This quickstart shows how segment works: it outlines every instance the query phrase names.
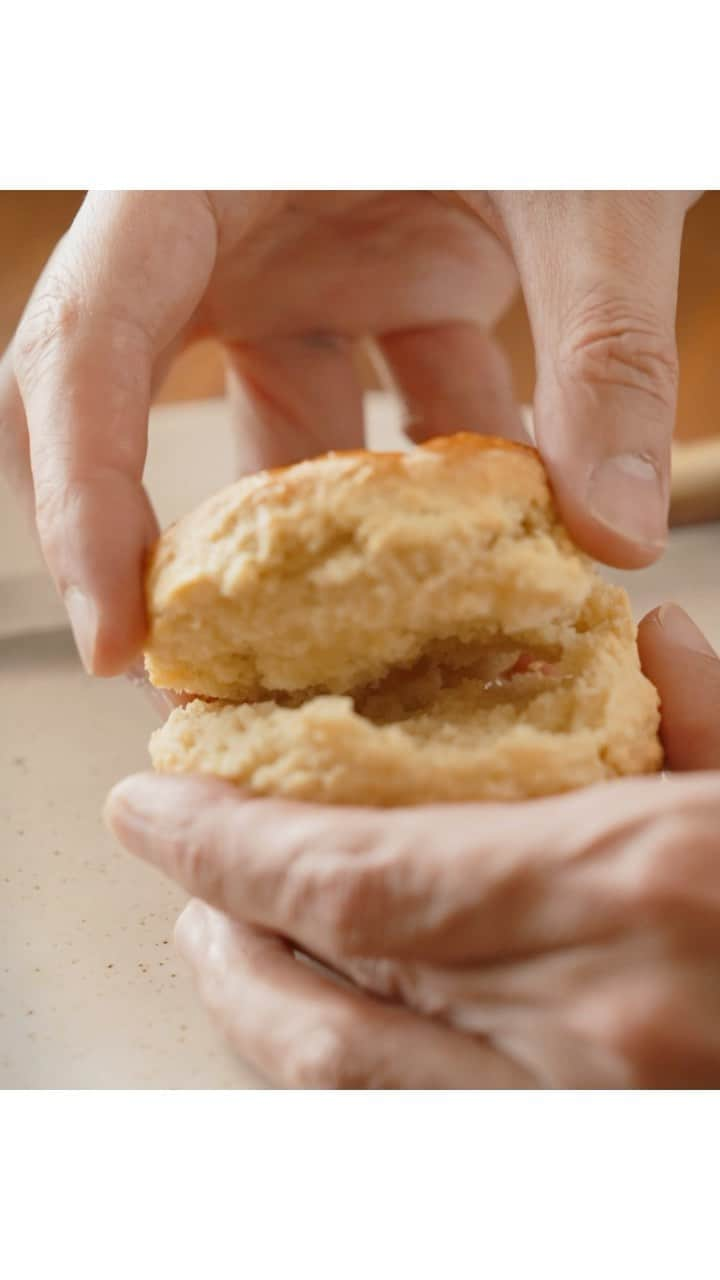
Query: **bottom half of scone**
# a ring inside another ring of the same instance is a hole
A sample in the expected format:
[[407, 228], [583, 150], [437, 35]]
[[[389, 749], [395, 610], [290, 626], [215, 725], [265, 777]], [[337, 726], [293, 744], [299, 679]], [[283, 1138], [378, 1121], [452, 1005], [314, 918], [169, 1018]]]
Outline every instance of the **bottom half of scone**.
[[379, 683], [337, 697], [312, 691], [245, 704], [196, 700], [175, 711], [150, 740], [152, 764], [161, 772], [200, 772], [232, 781], [252, 793], [329, 803], [392, 806], [465, 801], [511, 801], [563, 792], [607, 779], [657, 770], [661, 764], [657, 692], [640, 670], [634, 634], [624, 593], [606, 588], [591, 615], [572, 627], [518, 638], [482, 633], [473, 642], [444, 640], [431, 647], [412, 667], [391, 670]]

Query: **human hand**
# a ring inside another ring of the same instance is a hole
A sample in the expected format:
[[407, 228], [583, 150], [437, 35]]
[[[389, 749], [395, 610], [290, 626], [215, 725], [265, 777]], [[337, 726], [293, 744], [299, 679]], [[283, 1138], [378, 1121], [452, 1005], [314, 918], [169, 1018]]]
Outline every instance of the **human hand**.
[[[699, 772], [684, 777], [627, 779], [559, 797], [515, 805], [439, 806], [390, 811], [336, 808], [244, 797], [218, 781], [144, 775], [128, 779], [112, 792], [107, 810], [111, 826], [126, 847], [163, 869], [196, 896], [179, 919], [176, 940], [195, 972], [203, 998], [241, 1055], [273, 1081], [293, 1087], [717, 1087], [720, 1079], [720, 774]], [[682, 610], [668, 606], [644, 619], [638, 637], [645, 671], [661, 691], [666, 762], [671, 769], [720, 770], [720, 661]], [[355, 984], [346, 988], [295, 957], [297, 947]]]
[[91, 194], [39, 281], [12, 345], [0, 366], [0, 464], [33, 511], [46, 561], [67, 605], [84, 665], [100, 676], [122, 671], [141, 647], [146, 629], [141, 568], [158, 528], [142, 483], [150, 401], [175, 353], [194, 339], [214, 334], [227, 349], [230, 399], [239, 427], [243, 471], [362, 443], [362, 401], [351, 353], [356, 340], [373, 335], [408, 403], [415, 437], [465, 429], [509, 436], [522, 434], [506, 362], [490, 333], [511, 300], [518, 278], [531, 316], [538, 372], [534, 427], [565, 519], [579, 544], [603, 561], [632, 567], [659, 556], [666, 532], [670, 449], [677, 381], [674, 318], [682, 226], [694, 193], [133, 192]]

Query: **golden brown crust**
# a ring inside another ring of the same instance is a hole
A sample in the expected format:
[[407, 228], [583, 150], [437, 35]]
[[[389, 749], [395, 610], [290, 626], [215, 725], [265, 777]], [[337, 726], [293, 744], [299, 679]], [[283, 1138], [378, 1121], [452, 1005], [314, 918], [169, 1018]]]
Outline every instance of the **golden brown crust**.
[[[641, 673], [626, 594], [603, 583], [561, 526], [539, 456], [529, 447], [467, 434], [431, 441], [410, 453], [340, 452], [238, 481], [165, 532], [154, 553], [146, 581], [151, 636], [146, 657], [152, 683], [223, 701], [211, 706], [199, 701], [173, 715], [152, 740], [152, 761], [160, 771], [197, 770], [225, 777], [253, 791], [338, 803], [407, 804], [448, 800], [515, 799], [560, 791], [617, 775], [653, 770], [660, 765], [657, 694]], [[526, 653], [553, 658], [510, 681], [486, 665], [500, 656], [500, 668]]]
[[[536, 450], [529, 445], [493, 436], [483, 436], [468, 432], [460, 432], [450, 436], [433, 437], [416, 447], [427, 451], [446, 454], [458, 460], [485, 452], [489, 450], [536, 456]], [[368, 463], [376, 474], [397, 469], [408, 456], [408, 451], [381, 451], [359, 449], [355, 450], [332, 450], [311, 460], [317, 462], [330, 458], [352, 459]], [[257, 478], [264, 483], [270, 484], [296, 469], [299, 464], [295, 463], [269, 469], [257, 474]]]

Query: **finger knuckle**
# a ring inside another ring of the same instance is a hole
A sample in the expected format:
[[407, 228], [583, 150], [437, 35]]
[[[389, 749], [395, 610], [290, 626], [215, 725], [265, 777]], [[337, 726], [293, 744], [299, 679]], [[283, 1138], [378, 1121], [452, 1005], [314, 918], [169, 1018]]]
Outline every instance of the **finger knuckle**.
[[647, 828], [637, 848], [636, 869], [630, 888], [629, 899], [634, 923], [676, 935], [679, 941], [685, 930], [690, 936], [699, 912], [706, 908], [710, 899], [720, 900], [720, 833], [715, 806], [708, 812], [699, 804], [691, 809], [684, 806], [657, 815]]
[[383, 916], [385, 898], [383, 873], [373, 864], [359, 861], [354, 865], [352, 860], [318, 857], [306, 859], [298, 867], [297, 874], [290, 876], [285, 887], [286, 905], [285, 914], [292, 928], [300, 929], [311, 921], [314, 928], [321, 933], [325, 944], [332, 953], [338, 955], [353, 954], [362, 950], [374, 921]]
[[82, 479], [67, 474], [63, 475], [53, 466], [43, 471], [39, 468], [35, 480], [35, 522], [39, 540], [46, 562], [53, 571], [59, 586], [64, 586], [68, 565], [73, 554], [77, 549], [84, 520], [87, 516], [89, 493], [88, 486]]
[[327, 1021], [308, 1029], [296, 1042], [286, 1056], [286, 1074], [291, 1088], [329, 1090], [358, 1088], [362, 1086], [360, 1062], [355, 1046], [354, 1031], [347, 1022], [337, 1018], [333, 1022]]
[[671, 1045], [677, 1043], [684, 1017], [685, 1001], [676, 981], [667, 973], [659, 972], [646, 978], [642, 984], [634, 989], [618, 993], [604, 1020], [600, 1036], [604, 1046], [622, 1064], [629, 1088], [655, 1088], [666, 1081], [672, 1058]]
[[353, 869], [352, 873], [338, 882], [330, 908], [329, 928], [333, 946], [339, 955], [356, 953], [362, 950], [375, 921], [385, 915], [387, 910], [384, 878], [381, 872], [373, 868], [365, 866]]
[[174, 860], [178, 878], [195, 896], [209, 903], [222, 904], [224, 879], [222, 858], [215, 854], [212, 841], [199, 823], [190, 815], [180, 822], [173, 834]]
[[640, 845], [636, 871], [630, 895], [631, 903], [637, 924], [665, 924], [674, 913], [678, 894], [684, 890], [684, 875], [680, 874], [681, 853], [687, 834], [687, 827], [677, 814], [666, 814], [653, 820], [646, 832], [644, 840], [645, 850]]
[[587, 299], [574, 317], [569, 318], [560, 351], [560, 364], [569, 377], [581, 383], [599, 386], [619, 386], [645, 394], [666, 410], [674, 412], [678, 387], [679, 367], [676, 344], [671, 333], [656, 318], [638, 316], [630, 306], [603, 298], [599, 300]]
[[382, 823], [374, 820], [355, 825], [337, 844], [337, 823], [329, 836], [309, 840], [304, 832], [297, 857], [289, 859], [281, 890], [280, 912], [289, 923], [290, 934], [311, 931], [329, 952], [345, 958], [380, 953], [390, 937], [396, 942], [442, 922], [450, 911], [440, 890], [444, 864], [428, 854], [426, 830], [421, 830], [419, 820]]
[[32, 301], [19, 325], [13, 346], [14, 367], [19, 382], [23, 387], [36, 380], [61, 357], [80, 329], [83, 318], [83, 306], [81, 298], [73, 287], [60, 280], [49, 284]]
[[22, 390], [27, 391], [58, 370], [62, 376], [72, 371], [74, 359], [83, 353], [89, 340], [112, 362], [120, 385], [144, 386], [147, 375], [147, 358], [152, 346], [150, 334], [142, 318], [134, 315], [120, 300], [93, 298], [70, 272], [65, 276], [59, 273], [32, 299], [13, 340], [13, 360], [15, 373]]
[[76, 505], [75, 495], [72, 490], [53, 483], [47, 483], [37, 480], [35, 486], [35, 519], [38, 536], [46, 560], [51, 569], [61, 563], [66, 530], [73, 522]]
[[614, 1066], [613, 1077], [623, 1088], [646, 1089], [689, 1087], [716, 1087], [720, 1078], [720, 1042], [716, 1029], [716, 993], [707, 991], [708, 984], [700, 983], [690, 967], [659, 962], [639, 980], [618, 982], [600, 1006], [592, 1008], [593, 1040]]

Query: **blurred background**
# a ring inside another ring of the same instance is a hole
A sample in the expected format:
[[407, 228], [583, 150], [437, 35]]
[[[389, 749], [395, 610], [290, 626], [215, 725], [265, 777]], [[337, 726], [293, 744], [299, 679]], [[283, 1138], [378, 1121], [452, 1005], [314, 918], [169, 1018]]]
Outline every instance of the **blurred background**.
[[[681, 376], [677, 436], [683, 441], [720, 434], [717, 407], [720, 403], [720, 191], [707, 193], [688, 215], [681, 268], [678, 314], [678, 335]], [[55, 244], [71, 222], [85, 194], [78, 191], [2, 191], [0, 201], [0, 351], [9, 342], [34, 281]], [[172, 368], [159, 399], [174, 402], [218, 396], [223, 390], [222, 354], [214, 343], [206, 342], [185, 352]], [[517, 302], [498, 330], [512, 361], [519, 400], [530, 402], [534, 380], [533, 356], [527, 319], [522, 302]], [[362, 363], [362, 374], [369, 388], [376, 385], [373, 369]]]

